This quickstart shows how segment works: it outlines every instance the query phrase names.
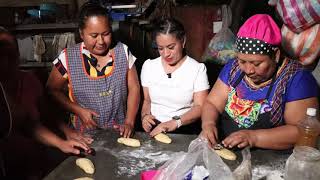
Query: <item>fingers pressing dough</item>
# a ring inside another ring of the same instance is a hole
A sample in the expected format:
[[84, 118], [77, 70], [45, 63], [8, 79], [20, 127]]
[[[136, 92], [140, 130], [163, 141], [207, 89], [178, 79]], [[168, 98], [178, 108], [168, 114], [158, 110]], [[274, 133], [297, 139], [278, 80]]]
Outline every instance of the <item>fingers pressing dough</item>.
[[74, 179], [75, 180], [95, 180], [93, 178], [87, 177], [82, 177]]
[[133, 147], [137, 147], [141, 146], [140, 141], [137, 139], [130, 138], [126, 138], [120, 137], [122, 138], [118, 138], [117, 141], [119, 143], [129, 146]]
[[82, 169], [88, 174], [93, 174], [95, 170], [94, 166], [90, 159], [84, 158], [78, 158], [76, 161], [76, 165], [80, 167]]
[[155, 136], [154, 137], [157, 141], [168, 144], [170, 144], [172, 141], [170, 137], [162, 133], [160, 133]]
[[219, 156], [225, 159], [230, 160], [236, 160], [236, 154], [229, 150], [230, 149], [223, 148], [219, 150], [214, 150]]

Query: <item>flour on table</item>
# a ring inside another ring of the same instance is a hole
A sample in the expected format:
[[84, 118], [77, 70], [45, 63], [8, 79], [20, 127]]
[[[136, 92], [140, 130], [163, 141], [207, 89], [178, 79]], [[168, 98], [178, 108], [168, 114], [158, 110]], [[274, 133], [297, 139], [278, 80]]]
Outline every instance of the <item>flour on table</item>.
[[132, 150], [132, 149], [129, 150], [125, 149], [119, 152], [112, 152], [112, 156], [113, 154], [118, 160], [118, 167], [117, 174], [120, 176], [128, 176], [128, 177], [136, 175], [147, 169], [152, 169], [156, 168], [159, 164], [163, 163], [170, 159], [170, 158], [174, 153], [175, 152], [167, 151], [154, 151], [151, 145], [151, 141], [144, 142], [144, 145], [137, 149]]
[[266, 180], [283, 180], [285, 169], [285, 165], [283, 162], [282, 165], [276, 164], [271, 164], [271, 166], [259, 165], [255, 166], [252, 170], [252, 179], [255, 180], [265, 179]]
[[127, 149], [124, 149], [120, 151], [115, 151], [115, 150], [103, 147], [105, 142], [101, 141], [94, 147], [96, 151], [107, 151], [112, 155], [117, 158], [117, 171], [116, 169], [117, 176], [125, 176], [130, 177], [139, 174], [143, 171], [150, 169], [154, 169], [158, 167], [157, 165], [161, 165], [172, 157], [176, 152], [168, 151], [156, 151], [152, 145], [151, 140], [147, 140], [139, 148], [135, 149], [131, 148]]

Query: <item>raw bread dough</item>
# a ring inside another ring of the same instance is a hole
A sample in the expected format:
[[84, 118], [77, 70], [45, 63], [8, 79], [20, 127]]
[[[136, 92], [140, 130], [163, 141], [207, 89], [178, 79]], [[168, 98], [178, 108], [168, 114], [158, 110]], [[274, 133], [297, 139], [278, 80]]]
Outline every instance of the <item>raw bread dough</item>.
[[234, 153], [231, 151], [225, 148], [223, 148], [219, 150], [214, 150], [219, 156], [225, 159], [230, 160], [236, 160], [236, 156], [235, 153]]
[[118, 138], [117, 141], [119, 143], [129, 146], [133, 147], [137, 147], [141, 146], [140, 141], [138, 139], [130, 138], [126, 138], [120, 137], [122, 138]]
[[93, 178], [87, 177], [82, 177], [74, 179], [75, 180], [95, 180]]
[[158, 141], [163, 143], [170, 144], [172, 142], [171, 138], [165, 134], [161, 133], [160, 133], [155, 136], [153, 137]]
[[80, 167], [82, 169], [88, 174], [93, 174], [95, 170], [94, 166], [91, 160], [86, 158], [78, 158], [76, 161], [76, 165]]

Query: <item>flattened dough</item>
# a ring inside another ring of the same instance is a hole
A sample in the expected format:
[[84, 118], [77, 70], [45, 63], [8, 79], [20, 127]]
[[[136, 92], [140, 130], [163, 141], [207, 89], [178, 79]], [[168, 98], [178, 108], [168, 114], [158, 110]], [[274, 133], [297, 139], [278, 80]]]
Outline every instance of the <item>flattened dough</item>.
[[122, 138], [118, 138], [117, 141], [119, 143], [129, 146], [133, 147], [137, 147], [141, 146], [140, 141], [138, 139], [130, 138], [126, 138], [120, 137]]
[[82, 169], [88, 174], [93, 174], [95, 170], [94, 166], [91, 160], [86, 158], [78, 158], [76, 161], [76, 165], [80, 167]]
[[95, 180], [93, 178], [87, 177], [82, 177], [74, 179], [75, 180]]
[[219, 150], [214, 150], [219, 156], [225, 159], [230, 160], [236, 160], [236, 154], [229, 150], [230, 149], [223, 148]]
[[172, 142], [171, 138], [165, 134], [161, 133], [160, 133], [155, 136], [153, 137], [158, 141], [163, 143], [170, 144]]

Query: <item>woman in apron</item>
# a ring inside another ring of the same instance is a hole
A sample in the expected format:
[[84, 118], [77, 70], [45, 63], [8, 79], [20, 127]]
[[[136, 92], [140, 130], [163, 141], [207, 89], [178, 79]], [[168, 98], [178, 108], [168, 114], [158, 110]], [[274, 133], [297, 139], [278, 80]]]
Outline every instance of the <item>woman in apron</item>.
[[305, 116], [307, 107], [313, 107], [318, 108], [318, 103], [317, 98], [319, 89], [315, 80], [311, 73], [303, 68], [298, 62], [282, 56], [279, 47], [281, 43], [281, 36], [279, 28], [269, 15], [261, 14], [257, 14], [248, 19], [242, 26], [237, 35], [236, 47], [238, 52], [237, 59], [228, 62], [220, 73], [219, 77], [209, 95], [205, 103], [202, 113], [202, 131], [201, 135], [205, 137], [209, 140], [209, 144], [213, 145], [221, 141], [225, 147], [231, 148], [235, 147], [242, 148], [247, 146], [271, 149], [288, 149], [294, 145], [298, 136], [298, 130], [296, 126]]
[[[98, 5], [90, 3], [85, 3], [81, 10], [79, 20], [79, 30], [82, 42], [74, 46], [64, 49], [54, 62], [54, 66], [48, 80], [47, 86], [54, 97], [65, 109], [71, 113], [71, 119], [72, 127], [78, 132], [89, 132], [99, 128], [107, 128], [120, 127], [120, 136], [128, 137], [133, 133], [136, 114], [139, 106], [140, 94], [140, 90], [137, 73], [134, 63], [136, 59], [130, 52], [127, 46], [121, 42], [113, 43], [111, 23], [106, 9]], [[68, 96], [64, 95], [64, 87], [68, 87]], [[69, 130], [66, 134], [72, 134]]]

